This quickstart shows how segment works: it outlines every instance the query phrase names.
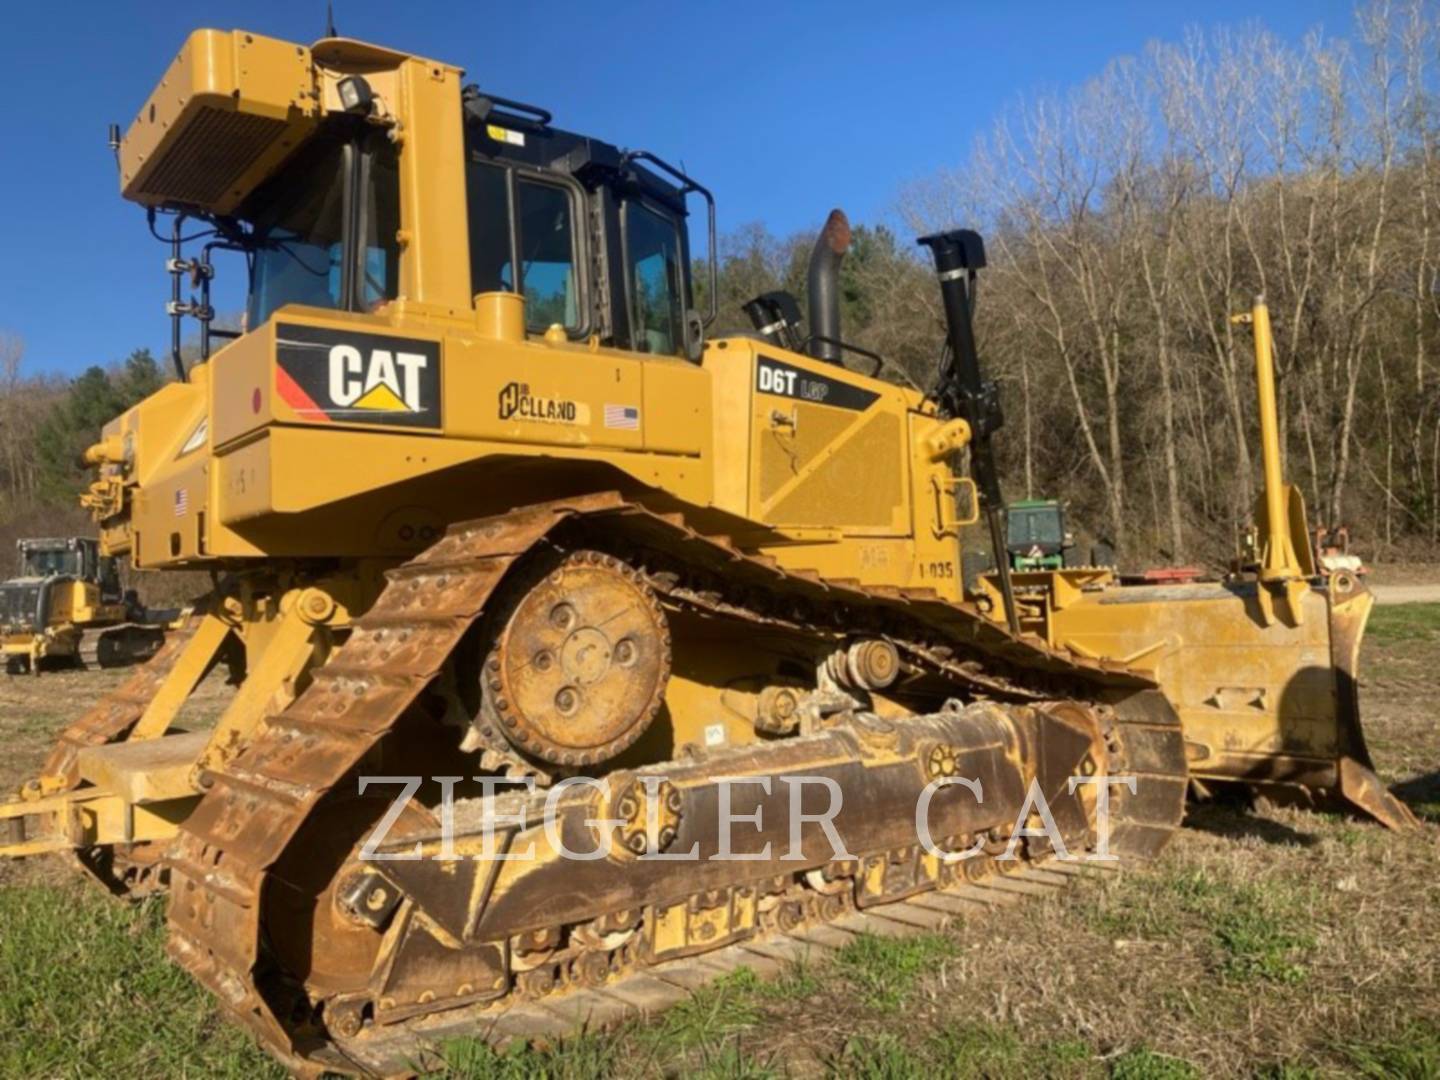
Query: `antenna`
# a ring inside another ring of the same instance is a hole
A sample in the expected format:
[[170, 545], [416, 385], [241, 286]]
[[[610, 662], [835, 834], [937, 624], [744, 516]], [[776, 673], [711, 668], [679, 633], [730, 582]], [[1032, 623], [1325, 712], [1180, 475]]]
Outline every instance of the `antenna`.
[[326, 38], [332, 38], [337, 37], [338, 33], [335, 25], [333, 11], [333, 4], [331, 0], [327, 0], [326, 9]]

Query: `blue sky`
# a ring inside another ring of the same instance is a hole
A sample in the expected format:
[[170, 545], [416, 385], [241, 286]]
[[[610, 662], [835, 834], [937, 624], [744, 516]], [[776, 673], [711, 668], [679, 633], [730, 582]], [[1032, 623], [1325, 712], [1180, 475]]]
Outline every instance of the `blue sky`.
[[[334, 14], [341, 33], [458, 64], [483, 88], [550, 108], [558, 125], [680, 161], [719, 198], [721, 231], [758, 219], [780, 234], [819, 224], [830, 207], [843, 206], [855, 222], [885, 218], [903, 184], [964, 159], [974, 139], [1015, 95], [1074, 85], [1154, 38], [1177, 40], [1187, 27], [1259, 21], [1284, 38], [1296, 39], [1317, 23], [1340, 37], [1351, 34], [1351, 3], [1326, 0], [1210, 0], [1206, 4], [1104, 0], [1059, 3], [897, 2], [640, 2], [632, 0], [499, 3], [337, 0]], [[201, 26], [244, 29], [306, 43], [324, 32], [324, 0], [261, 0], [167, 4], [66, 0], [55, 4], [9, 4], [0, 36], [0, 64], [8, 107], [0, 194], [0, 331], [24, 338], [27, 370], [73, 373], [147, 345], [161, 357], [167, 344], [165, 249], [149, 237], [141, 209], [121, 200], [105, 127], [132, 117], [190, 29]]]

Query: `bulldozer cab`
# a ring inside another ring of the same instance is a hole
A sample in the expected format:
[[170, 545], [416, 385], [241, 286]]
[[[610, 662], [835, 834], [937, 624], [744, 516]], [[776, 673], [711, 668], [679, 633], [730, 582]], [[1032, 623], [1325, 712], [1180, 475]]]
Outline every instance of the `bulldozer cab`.
[[72, 541], [56, 540], [20, 540], [17, 545], [19, 556], [19, 577], [82, 576], [82, 561], [81, 554]]
[[[514, 292], [526, 297], [526, 329], [648, 354], [699, 358], [703, 322], [693, 310], [686, 195], [699, 192], [714, 206], [708, 191], [661, 158], [555, 128], [546, 110], [484, 93], [471, 84], [461, 90], [469, 293]], [[209, 292], [214, 251], [242, 252], [248, 271], [245, 328], [256, 329], [289, 304], [342, 312], [371, 312], [402, 295], [401, 146], [364, 116], [351, 112], [328, 112], [303, 134], [303, 143], [226, 213], [214, 213], [214, 198], [185, 207], [174, 205], [173, 192], [163, 202], [178, 238], [187, 217], [203, 217], [218, 234], [194, 260], [179, 260], [204, 290], [199, 302], [172, 304], [172, 319], [194, 316], [202, 322], [201, 359], [209, 357], [212, 339], [240, 336], [213, 326]], [[376, 96], [363, 76], [354, 75], [340, 83], [373, 109]]]
[[19, 576], [36, 578], [67, 577], [98, 584], [104, 596], [109, 597], [112, 592], [117, 599], [120, 594], [120, 584], [114, 558], [100, 555], [97, 541], [89, 538], [53, 538], [49, 539], [24, 539], [17, 542], [19, 558]]
[[555, 129], [546, 110], [486, 95], [468, 86], [462, 96], [466, 126], [465, 188], [468, 213], [471, 291], [476, 294], [499, 291], [519, 292], [526, 297], [526, 330], [541, 334], [558, 327], [570, 340], [597, 337], [602, 343], [645, 354], [698, 357], [700, 321], [694, 316], [685, 194], [702, 188], [662, 161], [658, 166], [683, 182], [678, 188], [639, 163], [660, 160], [642, 152], [625, 152], [603, 141]]

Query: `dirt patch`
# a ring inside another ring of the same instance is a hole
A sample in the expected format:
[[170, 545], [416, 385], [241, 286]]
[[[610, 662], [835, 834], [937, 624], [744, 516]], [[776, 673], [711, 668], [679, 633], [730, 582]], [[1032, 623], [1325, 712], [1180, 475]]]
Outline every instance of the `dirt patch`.
[[1371, 586], [1378, 585], [1440, 585], [1440, 563], [1398, 563], [1378, 563], [1366, 566], [1368, 570], [1367, 581]]
[[1385, 605], [1396, 604], [1431, 604], [1440, 603], [1440, 584], [1429, 584], [1392, 585], [1374, 584], [1370, 586], [1377, 604]]

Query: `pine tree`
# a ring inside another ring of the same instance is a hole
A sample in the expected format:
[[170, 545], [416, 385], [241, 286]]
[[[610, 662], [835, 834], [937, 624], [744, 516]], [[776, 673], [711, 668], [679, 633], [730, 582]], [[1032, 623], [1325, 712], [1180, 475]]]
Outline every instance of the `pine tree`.
[[90, 480], [90, 473], [83, 461], [84, 450], [97, 441], [104, 426], [131, 406], [158, 390], [165, 380], [149, 349], [138, 349], [111, 372], [94, 365], [72, 382], [68, 394], [52, 408], [41, 425], [36, 438], [36, 453], [39, 464], [39, 494], [42, 500], [55, 504], [72, 504]]

